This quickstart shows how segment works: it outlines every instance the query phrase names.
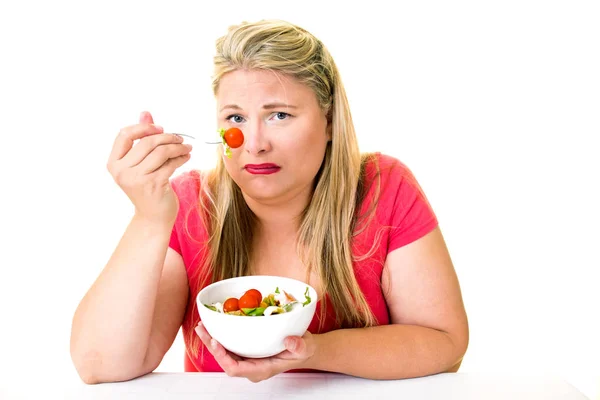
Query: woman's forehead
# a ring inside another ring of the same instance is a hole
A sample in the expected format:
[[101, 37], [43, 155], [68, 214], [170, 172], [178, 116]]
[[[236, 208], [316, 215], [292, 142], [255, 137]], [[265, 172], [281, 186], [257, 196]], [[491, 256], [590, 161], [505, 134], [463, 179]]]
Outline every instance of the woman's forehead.
[[217, 95], [217, 99], [219, 103], [228, 104], [238, 102], [283, 102], [289, 104], [299, 102], [305, 102], [307, 96], [314, 96], [312, 90], [292, 77], [272, 71], [266, 70], [237, 70], [226, 74], [221, 78]]

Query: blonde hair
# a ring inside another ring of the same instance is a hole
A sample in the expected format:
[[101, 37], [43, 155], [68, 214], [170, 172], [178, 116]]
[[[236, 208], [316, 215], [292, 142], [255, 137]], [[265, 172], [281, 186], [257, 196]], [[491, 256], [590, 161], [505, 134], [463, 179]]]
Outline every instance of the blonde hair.
[[[355, 278], [353, 264], [359, 257], [352, 253], [352, 238], [365, 228], [357, 229], [359, 222], [358, 212], [367, 189], [363, 186], [363, 177], [366, 163], [376, 158], [370, 155], [361, 156], [346, 94], [337, 68], [330, 54], [322, 42], [305, 30], [293, 24], [278, 20], [264, 20], [230, 27], [227, 34], [217, 40], [214, 62], [213, 90], [216, 96], [221, 78], [229, 72], [240, 69], [262, 69], [292, 77], [312, 89], [331, 126], [332, 139], [327, 146], [323, 163], [316, 177], [312, 199], [304, 211], [298, 237], [298, 254], [308, 269], [307, 278], [311, 271], [317, 271], [323, 286], [323, 293], [328, 295], [334, 310], [338, 327], [363, 327], [376, 325], [376, 320]], [[199, 288], [190, 288], [193, 296], [206, 284], [224, 279], [248, 274], [252, 248], [251, 240], [255, 217], [247, 205], [239, 188], [227, 173], [222, 158], [218, 157], [216, 168], [204, 177], [200, 199], [200, 211], [209, 233], [208, 251]], [[194, 309], [187, 343], [193, 354], [198, 354], [199, 340], [193, 329], [198, 318]], [[318, 313], [321, 324], [325, 321], [326, 302], [322, 302]], [[373, 249], [359, 259], [364, 259], [372, 254]], [[374, 207], [367, 212], [372, 216]]]

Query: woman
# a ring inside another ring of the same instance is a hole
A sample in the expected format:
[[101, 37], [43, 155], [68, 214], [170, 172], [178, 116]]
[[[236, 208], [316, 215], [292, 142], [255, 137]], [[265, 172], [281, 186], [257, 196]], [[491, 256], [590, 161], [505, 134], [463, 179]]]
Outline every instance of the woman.
[[[207, 172], [189, 171], [171, 180], [172, 173], [189, 159], [191, 148], [178, 136], [164, 133], [148, 113], [142, 113], [138, 124], [121, 129], [108, 161], [109, 172], [135, 205], [135, 213], [112, 257], [77, 309], [72, 323], [71, 355], [80, 377], [88, 383], [128, 380], [155, 370], [182, 326], [186, 348], [185, 371], [222, 371], [258, 382], [285, 371], [306, 369], [338, 372], [373, 379], [401, 379], [457, 370], [468, 346], [468, 325], [458, 281], [435, 216], [411, 171], [398, 160], [382, 154], [360, 155], [345, 92], [336, 65], [324, 45], [307, 31], [283, 21], [262, 21], [231, 27], [225, 36], [217, 39], [214, 82], [219, 127], [239, 127], [244, 135], [243, 145], [220, 157], [215, 169]], [[199, 320], [194, 297], [202, 287], [217, 280], [248, 274], [280, 275], [302, 280], [316, 288], [322, 302], [305, 336], [286, 338], [286, 350], [273, 358], [242, 360], [211, 339]]]

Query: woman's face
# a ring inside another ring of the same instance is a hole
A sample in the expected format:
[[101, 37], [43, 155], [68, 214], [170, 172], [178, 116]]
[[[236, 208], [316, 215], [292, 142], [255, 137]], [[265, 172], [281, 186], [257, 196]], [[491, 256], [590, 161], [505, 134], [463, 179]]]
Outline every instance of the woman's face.
[[241, 147], [231, 150], [231, 158], [223, 156], [226, 169], [245, 195], [258, 202], [273, 204], [293, 199], [311, 192], [314, 179], [323, 161], [327, 143], [331, 138], [326, 117], [320, 108], [315, 94], [312, 89], [290, 77], [263, 70], [237, 70], [224, 75], [221, 79], [216, 97], [218, 127], [223, 128], [237, 127], [243, 132], [244, 142]]

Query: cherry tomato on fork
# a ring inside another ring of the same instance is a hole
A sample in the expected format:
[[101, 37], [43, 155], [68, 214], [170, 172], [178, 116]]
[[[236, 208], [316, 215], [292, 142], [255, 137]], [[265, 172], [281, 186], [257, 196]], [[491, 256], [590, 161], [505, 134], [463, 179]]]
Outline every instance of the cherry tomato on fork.
[[238, 128], [233, 127], [228, 129], [221, 134], [223, 138], [229, 147], [233, 148], [237, 148], [241, 146], [244, 141], [244, 137], [242, 131]]

